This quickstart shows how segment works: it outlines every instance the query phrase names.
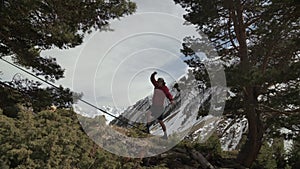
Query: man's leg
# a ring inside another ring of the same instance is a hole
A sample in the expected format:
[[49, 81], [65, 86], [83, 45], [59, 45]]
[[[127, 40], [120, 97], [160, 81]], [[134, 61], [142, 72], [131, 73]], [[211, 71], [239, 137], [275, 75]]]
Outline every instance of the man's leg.
[[158, 120], [158, 121], [160, 124], [164, 133], [164, 134], [163, 138], [167, 139], [167, 134], [166, 127], [163, 121], [162, 120]]
[[147, 119], [146, 123], [147, 133], [151, 134], [150, 133], [150, 131], [149, 127], [150, 129], [151, 116], [152, 112], [150, 111], [149, 110], [146, 114], [146, 121]]

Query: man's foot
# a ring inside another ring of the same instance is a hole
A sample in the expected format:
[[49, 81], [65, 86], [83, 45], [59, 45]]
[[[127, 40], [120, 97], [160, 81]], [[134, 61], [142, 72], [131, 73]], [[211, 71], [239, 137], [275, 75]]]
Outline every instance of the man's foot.
[[147, 167], [148, 167], [152, 166], [150, 164], [150, 159], [148, 158], [143, 158], [142, 160], [142, 164]]
[[148, 126], [146, 129], [146, 131], [149, 135], [150, 134], [150, 130]]
[[167, 134], [165, 132], [164, 136], [160, 137], [163, 139], [167, 140], [168, 138]]
[[145, 132], [149, 134], [150, 134], [150, 127], [151, 126], [147, 125], [146, 126]]

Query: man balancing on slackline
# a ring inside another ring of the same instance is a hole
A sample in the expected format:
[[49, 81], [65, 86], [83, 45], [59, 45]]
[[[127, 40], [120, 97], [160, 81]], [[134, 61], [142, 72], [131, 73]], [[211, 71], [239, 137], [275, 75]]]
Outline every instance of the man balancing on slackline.
[[147, 132], [150, 133], [150, 129], [149, 131], [150, 125], [151, 115], [158, 119], [158, 121], [161, 126], [164, 133], [164, 136], [161, 138], [167, 139], [167, 134], [166, 127], [163, 121], [164, 115], [163, 116], [164, 110], [164, 103], [166, 96], [172, 104], [175, 104], [174, 100], [173, 102], [173, 97], [169, 91], [169, 90], [165, 83], [163, 78], [159, 78], [156, 80], [155, 81], [155, 76], [157, 73], [158, 72], [153, 72], [150, 78], [150, 79], [152, 83], [154, 86], [154, 92], [152, 100], [152, 104], [149, 110], [146, 114], [147, 118], [147, 123], [146, 128], [147, 126]]

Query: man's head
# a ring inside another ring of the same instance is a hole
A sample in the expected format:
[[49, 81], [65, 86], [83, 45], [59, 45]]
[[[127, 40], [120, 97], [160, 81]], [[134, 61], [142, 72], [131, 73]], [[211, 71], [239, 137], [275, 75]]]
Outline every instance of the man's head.
[[162, 78], [158, 78], [158, 80], [157, 80], [159, 85], [162, 86], [166, 85], [165, 84], [164, 79]]

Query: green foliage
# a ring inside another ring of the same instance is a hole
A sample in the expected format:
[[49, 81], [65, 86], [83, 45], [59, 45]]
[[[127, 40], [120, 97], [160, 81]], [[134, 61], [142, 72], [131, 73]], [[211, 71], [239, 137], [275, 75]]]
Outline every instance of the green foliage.
[[21, 94], [17, 92], [12, 88], [4, 83], [0, 82], [0, 96], [1, 94], [0, 101], [0, 108], [2, 108], [4, 114], [10, 117], [17, 117], [17, 115], [19, 111], [19, 109], [17, 105], [18, 103], [23, 102], [25, 101]]
[[283, 168], [287, 168], [288, 166], [286, 159], [287, 155], [284, 149], [284, 145], [282, 137], [281, 139], [272, 139], [272, 141], [265, 141], [264, 144], [263, 144], [255, 164], [254, 164], [253, 168], [266, 169]]
[[7, 83], [0, 82], [0, 93], [4, 96], [0, 100], [0, 107], [2, 107], [6, 115], [10, 117], [16, 117], [19, 110], [19, 105], [23, 105], [24, 107], [28, 107], [32, 108], [34, 112], [36, 112], [47, 109], [52, 105], [54, 105], [58, 108], [71, 108], [73, 103], [76, 103], [76, 99], [82, 98], [82, 94], [73, 93], [68, 88], [66, 89], [61, 86], [59, 88], [49, 87], [43, 88], [41, 83], [28, 80], [29, 79], [22, 79], [20, 80]]
[[1, 168], [84, 168], [122, 168], [123, 165], [129, 168], [134, 165], [139, 167], [139, 163], [134, 161], [130, 162], [109, 153], [101, 149], [84, 133], [74, 112], [65, 110], [59, 110], [55, 112], [43, 111], [37, 114], [33, 114], [29, 112], [18, 112], [18, 118], [10, 118], [0, 113], [0, 154]]
[[215, 159], [219, 158], [220, 157], [222, 153], [221, 144], [218, 136], [217, 136], [215, 132], [206, 142], [202, 143], [196, 143], [195, 148], [198, 151], [206, 155], [207, 156], [208, 154], [210, 158]]
[[205, 156], [209, 156], [209, 158], [214, 159], [215, 159], [219, 158], [222, 154], [221, 144], [219, 138], [215, 132], [210, 138], [203, 143], [188, 141], [190, 140], [184, 140], [179, 143], [176, 147], [182, 147], [190, 149], [194, 149], [199, 152]]

